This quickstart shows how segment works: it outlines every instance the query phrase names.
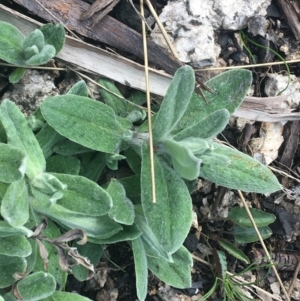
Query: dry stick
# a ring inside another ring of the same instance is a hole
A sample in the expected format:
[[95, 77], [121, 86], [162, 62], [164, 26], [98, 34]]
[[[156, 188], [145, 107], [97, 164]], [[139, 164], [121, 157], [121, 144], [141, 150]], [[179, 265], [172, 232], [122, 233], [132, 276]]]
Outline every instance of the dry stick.
[[287, 63], [287, 64], [298, 63], [300, 62], [300, 59], [296, 59], [298, 60], [291, 60], [283, 62], [273, 62], [260, 64], [256, 64], [237, 66], [219, 67], [204, 68], [200, 69], [195, 69], [196, 72], [201, 71], [210, 71], [223, 70], [242, 69], [252, 68], [259, 67], [267, 67], [277, 65], [281, 65]]
[[148, 7], [151, 13], [160, 29], [165, 40], [174, 56], [178, 59], [178, 54], [174, 47], [173, 46], [165, 29], [155, 11], [150, 0], [145, 0]]
[[[253, 284], [249, 284], [246, 280], [245, 281], [242, 277], [234, 275], [234, 274], [227, 271], [226, 270], [226, 274], [230, 275], [228, 276], [233, 276], [233, 278], [235, 281], [239, 281], [245, 284], [245, 288], [247, 288], [247, 285], [249, 285], [255, 289], [259, 291], [263, 292], [269, 296], [270, 297], [276, 300], [281, 301], [283, 300], [281, 299], [276, 297], [271, 294], [263, 289]], [[208, 262], [197, 256], [193, 254], [190, 255], [196, 260], [212, 268], [212, 265]]]
[[[154, 158], [153, 142], [152, 129], [151, 107], [150, 93], [149, 80], [148, 59], [147, 45], [146, 34], [146, 28], [145, 23], [142, 19], [143, 46], [144, 52], [145, 79], [146, 89], [147, 108], [148, 114], [148, 118], [149, 140], [150, 162], [151, 173], [152, 195], [152, 202], [156, 204], [156, 194], [155, 179]], [[143, 0], [140, 0], [141, 14], [144, 19], [144, 13]]]
[[277, 279], [282, 289], [287, 300], [287, 301], [291, 301], [290, 300], [289, 296], [285, 288], [279, 275], [272, 259], [270, 255], [262, 238], [251, 213], [247, 204], [240, 190], [238, 190], [238, 193], [241, 199], [246, 211], [249, 218], [259, 238], [260, 242], [269, 261], [272, 266], [272, 268]]
[[81, 40], [80, 38], [63, 24], [61, 20], [54, 15], [53, 16], [52, 12], [43, 5], [37, 0], [34, 0], [38, 5], [42, 7], [45, 11], [62, 25], [70, 34], [76, 38], [76, 39]]
[[294, 272], [293, 277], [290, 284], [288, 291], [289, 296], [291, 294], [295, 284], [295, 282], [297, 278], [300, 268], [300, 259], [298, 255], [297, 257], [298, 261], [297, 266]]
[[298, 182], [299, 184], [300, 182], [300, 180], [296, 178], [285, 172], [273, 167], [269, 166], [267, 167], [272, 170], [273, 170], [273, 171], [285, 176]]

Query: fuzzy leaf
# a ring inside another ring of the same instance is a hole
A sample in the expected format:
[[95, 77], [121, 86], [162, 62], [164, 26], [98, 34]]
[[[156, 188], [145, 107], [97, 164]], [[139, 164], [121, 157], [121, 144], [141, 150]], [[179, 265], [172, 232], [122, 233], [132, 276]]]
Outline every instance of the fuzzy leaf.
[[81, 166], [80, 175], [85, 177], [95, 182], [97, 182], [99, 179], [106, 165], [105, 154], [100, 152], [89, 152], [91, 153], [86, 153], [82, 155], [81, 156], [81, 162], [82, 162]]
[[[249, 228], [250, 227], [242, 227], [238, 225], [234, 225], [234, 229], [233, 234], [236, 242], [239, 243], [249, 243], [259, 241], [259, 239], [253, 227]], [[264, 226], [258, 228], [261, 235], [264, 240], [272, 235], [272, 231], [268, 226]]]
[[13, 227], [17, 228], [22, 226], [28, 221], [29, 217], [29, 206], [28, 193], [27, 186], [24, 179], [13, 183], [9, 185], [3, 198], [1, 204], [1, 214], [4, 219]]
[[69, 210], [60, 205], [54, 204], [49, 208], [45, 208], [44, 206], [39, 206], [38, 201], [32, 199], [32, 206], [36, 211], [49, 217], [55, 221], [61, 224], [70, 229], [77, 228], [81, 229], [89, 236], [93, 238], [100, 239], [108, 238], [113, 235], [122, 230], [122, 227], [110, 219], [107, 215], [101, 216], [88, 216], [85, 214], [80, 213]]
[[57, 204], [62, 206], [65, 208], [77, 213], [92, 216], [99, 216], [104, 215], [110, 211], [112, 207], [112, 199], [108, 192], [94, 182], [84, 177], [80, 176], [64, 174], [53, 173], [54, 176], [67, 186], [67, 188], [64, 192], [62, 198], [57, 201]]
[[213, 138], [223, 131], [227, 124], [229, 120], [230, 116], [229, 112], [225, 109], [221, 109], [214, 112], [209, 115], [203, 119], [199, 119], [199, 121], [191, 126], [181, 131], [173, 137], [174, 140], [179, 141], [186, 138], [191, 137], [206, 139]]
[[67, 292], [55, 291], [54, 294], [47, 298], [42, 301], [92, 301], [91, 299], [84, 297], [76, 293], [71, 293]]
[[20, 79], [24, 76], [26, 69], [21, 67], [17, 68], [15, 68], [11, 73], [9, 76], [9, 81], [10, 83], [14, 84], [20, 81]]
[[129, 148], [123, 152], [126, 158], [126, 160], [128, 164], [134, 173], [139, 174], [140, 174], [141, 170], [141, 159], [139, 155], [131, 148]]
[[61, 135], [57, 132], [47, 123], [45, 123], [41, 130], [39, 132], [36, 136], [36, 138], [41, 148], [45, 158], [47, 158], [53, 154], [54, 150], [54, 146], [60, 142], [66, 140], [66, 138]]
[[55, 49], [52, 45], [48, 45], [48, 44], [44, 46], [41, 51], [33, 55], [25, 61], [25, 64], [28, 65], [41, 65], [47, 63], [52, 58], [55, 56]]
[[138, 226], [135, 224], [129, 226], [123, 225], [122, 226], [123, 229], [117, 233], [105, 239], [96, 239], [90, 238], [90, 241], [93, 242], [101, 244], [110, 244], [123, 241], [130, 241], [135, 239], [139, 237], [142, 233]]
[[22, 235], [15, 235], [13, 236], [9, 236], [1, 238], [0, 239], [0, 255], [12, 256], [19, 257], [26, 257], [30, 255], [32, 251], [31, 246], [28, 240]]
[[213, 249], [213, 256], [216, 266], [216, 270], [218, 278], [222, 280], [222, 282], [225, 282], [227, 268], [227, 264], [226, 257], [223, 251], [218, 251], [220, 250]]
[[25, 258], [27, 263], [27, 267], [26, 270], [29, 274], [30, 273], [32, 272], [34, 267], [36, 263], [37, 255], [38, 257], [37, 243], [35, 239], [29, 238], [28, 240], [30, 244], [31, 248], [32, 251], [30, 255]]
[[157, 156], [154, 157], [155, 169], [155, 175], [156, 193], [157, 203], [152, 203], [152, 196], [150, 170], [150, 158], [148, 146], [144, 144], [142, 152], [141, 190], [143, 192], [141, 196], [142, 204], [145, 216], [150, 227], [160, 243], [167, 252], [174, 253], [182, 244], [188, 233], [189, 232], [192, 220], [192, 204], [189, 192], [183, 180], [164, 162]]
[[11, 226], [5, 221], [0, 220], [0, 237], [5, 237], [13, 235], [18, 235], [20, 234], [25, 235], [28, 237], [32, 236], [33, 235], [33, 231], [25, 227], [21, 227], [17, 228]]
[[137, 238], [131, 242], [133, 254], [134, 256], [135, 269], [136, 283], [137, 296], [140, 301], [144, 301], [146, 299], [148, 282], [148, 273], [147, 260], [146, 253], [144, 247], [143, 242], [141, 238]]
[[166, 283], [177, 288], [181, 288], [182, 289], [191, 287], [191, 267], [193, 263], [191, 256], [188, 250], [182, 245], [172, 256], [174, 262], [168, 262], [161, 258], [156, 258], [148, 256], [147, 259], [149, 269], [161, 280]]
[[[27, 48], [32, 46], [36, 46], [39, 52], [40, 51], [43, 49], [43, 48], [45, 44], [44, 40], [44, 36], [42, 32], [38, 29], [36, 29], [30, 33], [25, 39], [23, 43], [23, 50], [25, 50]], [[25, 54], [25, 59], [29, 59], [31, 57], [26, 57], [26, 55]]]
[[36, 301], [41, 300], [48, 297], [52, 295], [56, 289], [56, 282], [54, 278], [51, 274], [42, 272], [37, 272], [27, 276], [21, 280], [17, 284], [17, 289], [19, 294], [24, 301]]
[[[97, 265], [103, 253], [103, 248], [100, 244], [96, 244], [88, 242], [84, 245], [80, 245], [74, 244], [72, 245], [77, 248], [78, 253], [82, 256], [87, 257], [91, 264], [95, 266]], [[89, 270], [83, 266], [81, 265], [76, 265], [72, 267], [72, 271], [75, 278], [80, 281], [86, 281], [89, 275]]]
[[183, 115], [188, 106], [194, 90], [195, 84], [195, 80], [194, 73], [193, 69], [189, 66], [185, 66], [178, 69], [175, 74], [170, 85], [162, 103], [159, 110], [153, 123], [152, 131], [153, 135], [154, 143], [158, 142], [165, 139], [177, 125], [179, 121]]
[[53, 151], [58, 154], [60, 154], [66, 156], [75, 155], [84, 153], [92, 151], [91, 149], [84, 146], [80, 144], [74, 142], [67, 139], [65, 139], [60, 141], [53, 147]]
[[[231, 219], [233, 223], [243, 227], [252, 227], [252, 224], [245, 209], [246, 208], [236, 207], [235, 207], [230, 210], [228, 215], [228, 219]], [[264, 212], [260, 210], [253, 208], [249, 208], [257, 226], [258, 227], [266, 226], [272, 223], [276, 220], [276, 216], [272, 214]]]
[[171, 157], [171, 161], [174, 169], [178, 174], [181, 177], [188, 180], [192, 180], [196, 179], [199, 175], [200, 171], [200, 167], [202, 160], [196, 157], [191, 149], [183, 142], [178, 142], [171, 139], [165, 139], [162, 143], [164, 151]]
[[[105, 103], [111, 107], [117, 115], [125, 117], [128, 113], [127, 104], [124, 99], [120, 99], [124, 97], [123, 96], [118, 89], [112, 81], [104, 78], [98, 79], [98, 83], [110, 91], [114, 93], [114, 94], [111, 93], [100, 87], [100, 93]], [[119, 97], [115, 96], [117, 95], [121, 96]]]
[[9, 287], [11, 285], [16, 282], [16, 279], [12, 276], [16, 273], [24, 273], [26, 269], [26, 260], [22, 257], [14, 257], [10, 256], [0, 255], [0, 269], [1, 273], [0, 282], [0, 289], [3, 288]]
[[0, 37], [0, 59], [12, 64], [19, 65], [17, 64], [22, 64], [24, 60], [22, 56], [22, 47], [24, 39], [25, 39], [21, 32], [14, 26], [8, 23], [0, 21], [1, 34]]
[[69, 94], [76, 95], [86, 97], [88, 97], [89, 92], [88, 87], [84, 80], [81, 80], [79, 81], [71, 87], [71, 89], [66, 93]]
[[217, 242], [219, 242], [220, 246], [230, 254], [236, 258], [240, 260], [246, 262], [244, 263], [250, 264], [250, 261], [248, 257], [239, 249], [236, 246], [229, 242], [223, 239], [221, 239]]
[[20, 150], [19, 149], [14, 147], [7, 144], [0, 143], [0, 182], [11, 183], [22, 179], [25, 173], [26, 167], [26, 157], [25, 153]]
[[46, 168], [48, 172], [62, 173], [64, 174], [79, 175], [80, 169], [80, 161], [76, 157], [70, 156], [55, 155], [50, 157], [46, 160]]
[[152, 256], [154, 257], [161, 258], [164, 260], [172, 262], [172, 259], [169, 253], [165, 251], [158, 241], [158, 240], [150, 228], [144, 216], [141, 215], [137, 212], [136, 211], [135, 221], [140, 230], [142, 231], [141, 237], [142, 241], [143, 239], [144, 247], [148, 256]]
[[55, 49], [55, 55], [62, 49], [65, 42], [65, 31], [63, 25], [59, 24], [53, 25], [55, 24], [48, 23], [50, 24], [41, 25], [40, 30], [43, 34], [44, 35], [45, 43], [46, 44], [52, 45]]
[[31, 179], [40, 173], [45, 170], [46, 163], [41, 149], [34, 135], [29, 126], [25, 117], [14, 103], [7, 99], [4, 99], [1, 104], [0, 109], [0, 118], [3, 125], [6, 131], [8, 144], [13, 146], [19, 149], [25, 153], [27, 157], [27, 165], [26, 172], [27, 176]]
[[[207, 153], [199, 157], [203, 160], [199, 176], [220, 185], [233, 189], [238, 189], [246, 192], [271, 193], [280, 190], [282, 188], [277, 179], [270, 170], [259, 162], [247, 155], [223, 145], [212, 142], [214, 149], [211, 153]], [[224, 160], [224, 164], [220, 164], [220, 159], [223, 156], [228, 161]]]
[[134, 208], [132, 202], [126, 197], [126, 193], [124, 188], [122, 184], [115, 179], [112, 179], [110, 182], [108, 188], [107, 186], [107, 191], [110, 195], [112, 199], [113, 205], [111, 209], [108, 214], [112, 219], [119, 223], [127, 225], [132, 225], [134, 221]]
[[91, 149], [109, 153], [114, 153], [118, 152], [119, 146], [122, 140], [122, 136], [129, 128], [123, 128], [116, 119], [116, 116], [111, 108], [104, 104], [88, 98], [69, 94], [69, 95], [49, 97], [41, 104], [41, 110], [44, 117], [47, 121], [57, 132], [71, 140]]
[[252, 73], [247, 70], [242, 69], [238, 70], [232, 70], [221, 74], [213, 78], [207, 82], [205, 84], [215, 92], [213, 93], [206, 91], [203, 92], [208, 103], [206, 103], [204, 99], [195, 93], [194, 92], [188, 107], [180, 121], [173, 131], [173, 135], [181, 131], [192, 126], [212, 113], [221, 109], [227, 109], [231, 115], [238, 107], [239, 107], [250, 87], [252, 80]]

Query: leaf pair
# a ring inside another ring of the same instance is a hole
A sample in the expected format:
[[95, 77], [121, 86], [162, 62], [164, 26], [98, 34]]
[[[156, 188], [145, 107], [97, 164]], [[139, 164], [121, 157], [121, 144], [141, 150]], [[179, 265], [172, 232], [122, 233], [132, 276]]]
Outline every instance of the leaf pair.
[[15, 27], [8, 23], [0, 21], [2, 32], [0, 39], [0, 58], [9, 63], [17, 65], [39, 65], [47, 63], [52, 58], [62, 49], [65, 39], [64, 29], [62, 25], [58, 24], [59, 25], [48, 24], [44, 25], [39, 29], [34, 30], [27, 38], [24, 38], [20, 31]]

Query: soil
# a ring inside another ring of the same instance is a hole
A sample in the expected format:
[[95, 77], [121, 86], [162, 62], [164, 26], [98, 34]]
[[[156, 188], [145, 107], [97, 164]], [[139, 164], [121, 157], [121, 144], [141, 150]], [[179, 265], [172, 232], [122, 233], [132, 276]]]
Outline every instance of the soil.
[[[276, 174], [286, 190], [267, 197], [263, 195], [253, 194], [246, 194], [247, 202], [251, 207], [258, 208], [276, 215], [277, 219], [271, 226], [274, 234], [265, 242], [271, 250], [274, 261], [280, 265], [284, 264], [284, 268], [279, 268], [280, 275], [288, 288], [298, 263], [298, 255], [300, 255], [300, 197], [299, 174], [300, 170], [299, 121], [288, 121], [283, 128], [284, 141], [279, 149], [278, 154], [271, 166], [277, 169]], [[231, 223], [212, 219], [222, 216], [227, 209], [240, 203], [237, 193], [203, 180], [199, 179], [198, 187], [192, 194], [194, 209], [197, 215], [197, 225], [192, 228], [184, 244], [192, 254], [205, 260], [213, 261], [210, 248], [217, 247], [216, 238], [225, 238], [233, 242], [233, 238], [230, 234], [232, 227]], [[121, 243], [107, 247], [104, 255], [96, 268], [97, 272], [93, 279], [80, 283], [70, 275], [66, 289], [88, 297], [92, 300], [103, 301], [115, 300], [124, 301], [136, 300], [134, 265], [132, 253], [127, 243]], [[31, 114], [46, 96], [63, 94], [80, 78], [72, 72], [56, 71], [28, 70], [24, 78], [17, 84], [9, 84], [8, 75], [13, 68], [7, 67], [1, 67], [0, 76], [0, 99], [9, 98], [15, 101], [24, 113]], [[173, 301], [186, 300], [197, 300], [212, 287], [215, 277], [214, 272], [206, 265], [195, 259], [191, 274], [193, 287], [185, 290], [177, 290], [161, 282], [150, 273], [149, 280], [147, 301], [169, 300]], [[250, 152], [249, 141], [259, 137], [262, 122], [245, 122], [247, 126], [239, 127], [237, 120], [233, 119], [224, 131], [218, 138], [227, 142], [245, 152]], [[298, 50], [298, 43], [277, 1], [273, 1], [268, 18], [277, 35], [283, 35], [290, 49], [287, 53], [280, 52], [280, 44], [283, 39], [274, 41], [272, 46], [286, 59], [294, 56]], [[229, 41], [235, 48], [234, 31], [223, 31], [215, 33], [219, 38], [228, 41], [223, 43], [220, 59], [228, 65], [243, 65], [251, 61], [249, 55], [245, 52], [237, 50], [229, 54], [228, 49]], [[257, 285], [272, 294], [276, 294], [276, 280], [271, 272], [267, 268], [247, 272], [247, 281], [257, 281]], [[262, 68], [252, 68], [253, 73], [255, 96], [264, 96], [264, 77], [266, 70]], [[264, 254], [259, 243], [238, 246], [255, 261], [263, 262]], [[125, 17], [123, 10], [121, 16], [117, 6], [110, 14], [135, 29], [139, 30], [139, 26], [134, 23], [137, 18], [132, 18], [132, 10]], [[252, 55], [259, 57], [261, 63], [275, 61], [276, 58], [264, 49], [258, 48], [252, 45], [251, 49]], [[228, 270], [233, 273], [237, 273], [247, 267], [229, 254], [228, 259]], [[297, 77], [300, 73], [300, 63], [292, 63], [290, 67], [291, 74]], [[5, 5], [28, 15], [26, 10], [11, 2], [4, 1]], [[294, 290], [290, 295], [292, 300], [300, 300], [297, 279]], [[117, 49], [118, 53], [141, 63], [141, 59]], [[156, 8], [159, 13], [167, 2], [163, 0], [156, 0]], [[215, 301], [223, 299], [220, 289], [209, 299]], [[271, 72], [276, 73], [284, 73], [285, 69], [281, 66], [273, 66]], [[96, 99], [99, 97], [97, 89], [93, 84], [89, 84], [90, 89]], [[126, 86], [119, 87], [126, 95], [132, 91]], [[49, 65], [61, 66], [62, 62], [52, 61]], [[299, 111], [298, 104], [293, 109], [295, 113]], [[97, 44], [89, 38], [88, 43]], [[279, 298], [284, 296], [279, 292]], [[101, 47], [107, 47], [104, 43]]]

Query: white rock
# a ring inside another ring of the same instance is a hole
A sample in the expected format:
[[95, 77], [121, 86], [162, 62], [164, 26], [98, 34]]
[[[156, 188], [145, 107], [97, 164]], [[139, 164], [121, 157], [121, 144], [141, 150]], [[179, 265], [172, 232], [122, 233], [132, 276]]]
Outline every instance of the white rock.
[[[189, 63], [196, 68], [200, 68], [206, 66], [215, 65], [220, 52], [220, 46], [214, 41], [214, 30], [227, 29], [238, 30], [245, 27], [250, 17], [260, 15], [265, 16], [267, 7], [272, 0], [200, 0], [179, 0], [170, 2], [164, 8], [160, 16], [161, 21], [169, 35], [178, 54], [180, 60], [185, 63]], [[157, 25], [151, 35], [152, 40], [167, 49], [169, 49]]]
[[299, 105], [300, 99], [300, 82], [298, 78], [294, 75], [290, 75], [290, 83], [288, 87], [287, 88], [288, 80], [288, 76], [283, 75], [279, 74], [268, 74], [268, 79], [266, 80], [265, 87], [265, 92], [267, 96], [273, 96], [278, 95], [283, 89], [284, 91], [280, 94], [282, 95], [286, 95], [286, 100], [291, 108], [295, 108]]

